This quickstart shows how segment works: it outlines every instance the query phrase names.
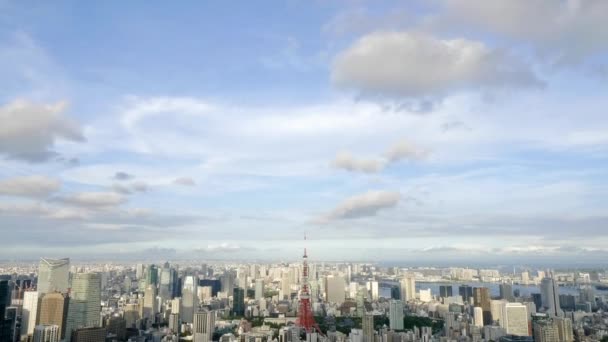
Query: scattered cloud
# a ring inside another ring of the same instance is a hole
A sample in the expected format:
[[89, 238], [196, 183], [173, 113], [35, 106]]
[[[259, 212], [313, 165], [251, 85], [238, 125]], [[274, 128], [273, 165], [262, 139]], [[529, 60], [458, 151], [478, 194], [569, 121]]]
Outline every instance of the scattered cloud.
[[410, 100], [434, 101], [456, 91], [469, 90], [498, 90], [507, 88], [538, 87], [543, 84], [536, 76], [530, 67], [520, 60], [504, 51], [489, 48], [482, 42], [465, 39], [441, 39], [426, 33], [385, 31], [367, 34], [360, 38], [351, 46], [337, 55], [332, 66], [331, 76], [333, 83], [342, 88], [353, 89], [365, 96], [393, 99], [399, 102]]
[[114, 192], [122, 194], [127, 195], [137, 192], [147, 192], [149, 189], [149, 185], [143, 182], [136, 182], [129, 185], [116, 183], [112, 185], [112, 189]]
[[20, 196], [29, 197], [46, 197], [58, 191], [62, 184], [57, 180], [42, 176], [25, 176], [23, 177], [17, 177], [0, 180], [0, 195]]
[[430, 151], [422, 148], [406, 140], [402, 140], [390, 147], [385, 154], [383, 159], [358, 159], [348, 152], [340, 152], [332, 162], [331, 164], [334, 168], [347, 170], [348, 171], [370, 173], [375, 173], [379, 172], [392, 163], [395, 163], [404, 160], [413, 160], [417, 161], [425, 159], [430, 155]]
[[427, 158], [430, 153], [428, 150], [421, 148], [406, 140], [401, 140], [401, 141], [392, 146], [387, 152], [386, 157], [389, 162], [392, 163], [404, 160], [422, 160]]
[[331, 164], [334, 168], [367, 173], [375, 173], [380, 171], [384, 166], [382, 162], [378, 160], [368, 159], [357, 159], [351, 154], [347, 152], [339, 153]]
[[53, 149], [57, 141], [62, 140], [77, 142], [85, 141], [80, 125], [63, 115], [67, 107], [65, 101], [53, 104], [38, 104], [23, 100], [16, 100], [0, 108], [0, 147], [0, 153], [11, 159], [15, 159], [30, 162], [44, 162], [59, 154]]
[[73, 205], [91, 208], [106, 208], [118, 206], [126, 202], [127, 198], [121, 194], [114, 192], [81, 192], [59, 197], [56, 199], [62, 202]]
[[120, 171], [118, 173], [117, 171], [113, 177], [113, 179], [119, 181], [123, 181], [130, 180], [134, 178], [134, 175], [132, 175], [128, 173]]
[[363, 194], [353, 196], [345, 200], [330, 212], [322, 217], [320, 221], [324, 222], [336, 220], [351, 219], [374, 216], [381, 210], [394, 207], [398, 204], [401, 196], [399, 192], [383, 191], [370, 191]]
[[196, 183], [193, 178], [187, 177], [178, 177], [180, 178], [176, 178], [173, 182], [173, 184], [184, 186], [195, 186], [196, 184]]

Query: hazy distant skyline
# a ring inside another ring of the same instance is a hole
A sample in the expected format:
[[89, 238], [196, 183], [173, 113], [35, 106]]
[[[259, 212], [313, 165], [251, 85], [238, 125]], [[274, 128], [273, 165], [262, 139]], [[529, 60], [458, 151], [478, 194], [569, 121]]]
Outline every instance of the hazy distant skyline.
[[606, 1], [443, 0], [423, 1], [274, 1], [161, 4], [98, 2], [30, 3], [0, 0], [0, 209], [1, 259], [46, 256], [135, 256], [149, 253], [222, 259], [298, 259], [305, 231], [311, 256], [327, 260], [495, 260], [577, 260], [595, 263], [608, 257], [608, 195], [608, 29], [605, 24]]

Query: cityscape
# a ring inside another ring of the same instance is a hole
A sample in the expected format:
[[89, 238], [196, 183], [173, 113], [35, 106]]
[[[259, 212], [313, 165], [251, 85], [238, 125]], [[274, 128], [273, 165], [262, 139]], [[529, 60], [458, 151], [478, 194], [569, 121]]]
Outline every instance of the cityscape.
[[220, 1], [0, 0], [0, 342], [608, 342], [608, 24], [608, 0], [252, 0]]

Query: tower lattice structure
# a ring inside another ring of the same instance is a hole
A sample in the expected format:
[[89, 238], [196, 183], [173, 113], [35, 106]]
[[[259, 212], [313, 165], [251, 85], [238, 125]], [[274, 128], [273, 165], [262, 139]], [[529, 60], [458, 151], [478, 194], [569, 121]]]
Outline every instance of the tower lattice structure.
[[304, 248], [301, 283], [299, 298], [299, 303], [298, 314], [296, 324], [298, 326], [306, 331], [306, 333], [311, 333], [314, 329], [320, 333], [322, 333], [318, 325], [315, 321], [312, 311], [310, 296], [310, 289], [308, 281], [309, 271], [307, 252], [306, 248]]

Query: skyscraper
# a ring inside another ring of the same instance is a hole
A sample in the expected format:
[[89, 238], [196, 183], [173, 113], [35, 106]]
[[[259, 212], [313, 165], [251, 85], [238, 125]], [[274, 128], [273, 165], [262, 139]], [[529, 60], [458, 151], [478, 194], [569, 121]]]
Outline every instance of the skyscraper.
[[194, 315], [193, 334], [194, 335], [193, 342], [211, 342], [215, 328], [215, 311], [202, 311], [198, 312]]
[[462, 300], [466, 303], [469, 303], [471, 297], [472, 299], [473, 295], [473, 289], [471, 286], [467, 285], [462, 285], [460, 286], [459, 287], [459, 295], [464, 299]]
[[503, 314], [502, 314], [504, 323], [502, 325], [505, 329], [508, 335], [509, 334], [520, 336], [529, 336], [528, 321], [528, 313], [527, 308], [525, 305], [518, 303], [505, 303], [503, 307]]
[[184, 281], [184, 285], [182, 291], [182, 306], [180, 312], [181, 318], [183, 322], [188, 323], [192, 323], [193, 321], [195, 311], [197, 311], [199, 302], [197, 294], [197, 284], [198, 282], [195, 277], [191, 275], [186, 277]]
[[150, 265], [147, 267], [146, 280], [146, 287], [149, 285], [158, 286], [159, 281], [158, 280], [158, 276], [159, 272], [158, 271], [158, 267], [155, 265]]
[[491, 304], [490, 299], [490, 293], [488, 288], [484, 287], [474, 288], [473, 293], [474, 301], [474, 305], [482, 308], [483, 311], [484, 325], [488, 325], [492, 324]]
[[33, 342], [60, 342], [60, 328], [56, 325], [51, 325], [41, 324], [34, 327], [33, 338]]
[[236, 287], [233, 290], [233, 315], [237, 316], [241, 316], [241, 317], [245, 315], [245, 303], [244, 301], [245, 293], [244, 289]]
[[143, 313], [142, 318], [146, 319], [150, 322], [154, 323], [156, 319], [156, 314], [158, 310], [157, 305], [157, 288], [152, 285], [148, 285], [144, 293]]
[[566, 318], [557, 317], [555, 320], [556, 325], [560, 342], [570, 342], [574, 341], [572, 322], [570, 318]]
[[101, 278], [99, 273], [75, 273], [72, 282], [71, 296], [69, 300], [67, 322], [65, 336], [67, 342], [71, 342], [72, 332], [75, 330], [81, 328], [96, 327], [100, 327], [101, 295]]
[[559, 341], [559, 335], [556, 323], [552, 320], [541, 320], [534, 322], [533, 329], [534, 342], [554, 342]]
[[404, 308], [402, 300], [391, 300], [389, 303], [389, 321], [390, 329], [395, 330], [404, 330]]
[[334, 303], [339, 305], [343, 303], [345, 299], [345, 283], [343, 277], [329, 276], [326, 279], [326, 289], [325, 289], [327, 296], [327, 301], [330, 303]]
[[40, 301], [39, 320], [39, 324], [44, 325], [54, 325], [58, 326], [59, 332], [59, 338], [63, 339], [65, 335], [66, 319], [68, 308], [68, 300], [65, 295], [58, 292], [54, 292], [45, 294]]
[[502, 299], [509, 301], [509, 302], [514, 301], [512, 284], [507, 283], [503, 283], [499, 285], [500, 297]]
[[256, 279], [255, 284], [255, 300], [257, 301], [261, 300], [264, 296], [264, 280], [262, 279]]
[[484, 326], [483, 319], [483, 311], [481, 307], [476, 306], [475, 308], [474, 306], [474, 325], [477, 327], [482, 327]]
[[416, 298], [416, 285], [415, 276], [411, 274], [407, 274], [400, 280], [401, 294], [401, 300], [405, 302], [413, 300]]
[[69, 258], [57, 259], [41, 258], [38, 273], [38, 284], [37, 289], [40, 298], [44, 294], [56, 291], [63, 293], [67, 293], [69, 285]]
[[363, 342], [374, 342], [375, 331], [374, 326], [374, 316], [370, 314], [365, 314], [363, 317], [362, 323], [363, 337]]
[[557, 284], [553, 278], [543, 278], [541, 282], [541, 293], [542, 305], [545, 309], [548, 315], [554, 317], [559, 317], [563, 316], [563, 312], [560, 307], [559, 292]]
[[29, 336], [33, 336], [36, 324], [38, 312], [38, 293], [35, 291], [25, 291], [23, 294], [23, 302], [21, 318], [21, 332], [22, 340], [25, 340]]
[[441, 285], [439, 289], [440, 295], [440, 297], [446, 298], [447, 297], [452, 297], [453, 295], [453, 286], [451, 285]]

